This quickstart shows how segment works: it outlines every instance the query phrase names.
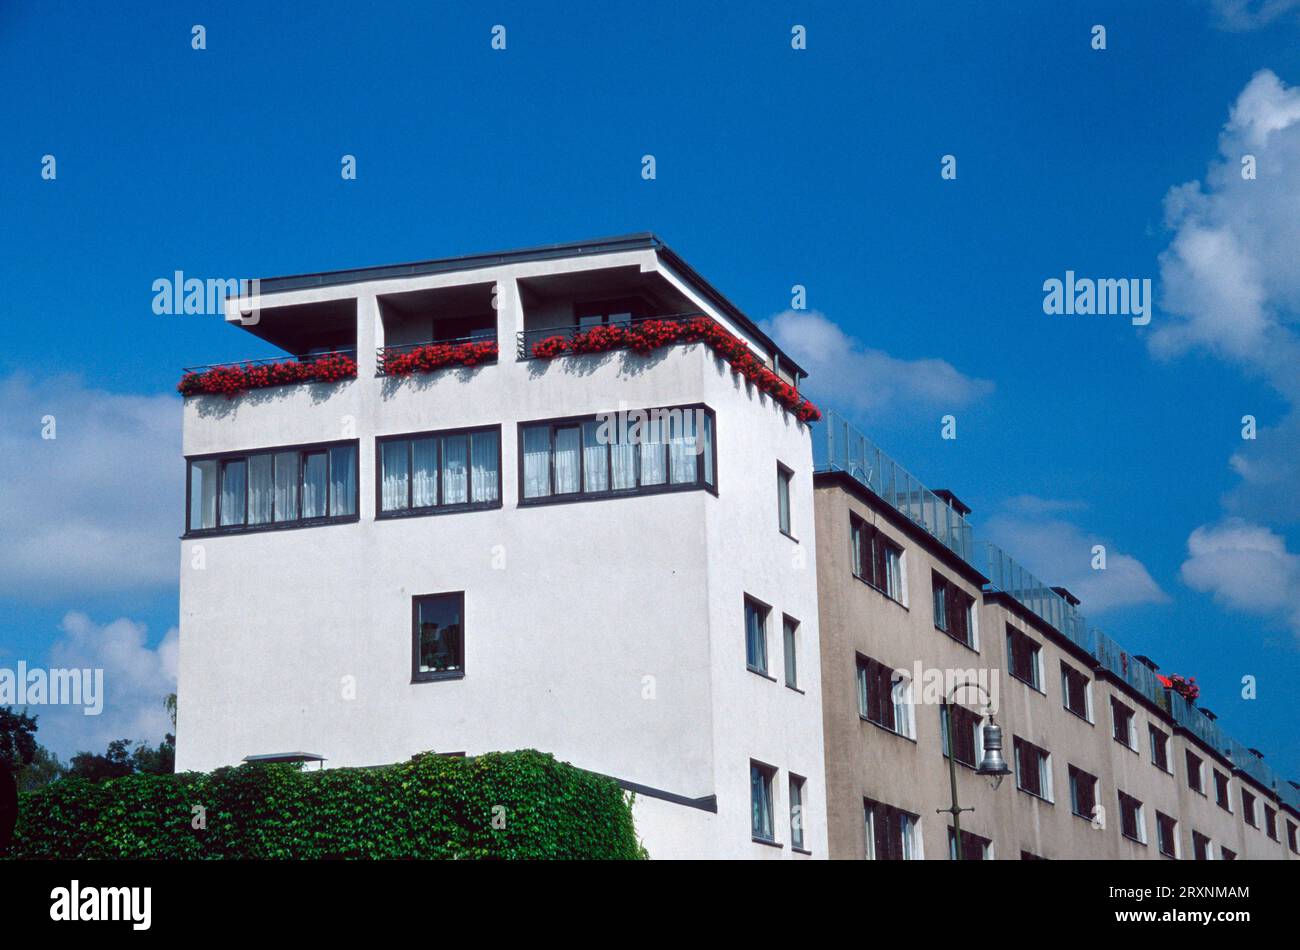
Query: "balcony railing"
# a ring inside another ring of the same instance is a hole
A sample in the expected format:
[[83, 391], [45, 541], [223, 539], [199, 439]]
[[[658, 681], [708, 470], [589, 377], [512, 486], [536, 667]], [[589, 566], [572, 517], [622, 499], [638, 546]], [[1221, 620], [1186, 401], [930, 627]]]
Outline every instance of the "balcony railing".
[[297, 358], [273, 358], [204, 365], [184, 368], [182, 378], [177, 388], [183, 395], [220, 394], [230, 397], [249, 390], [311, 382], [333, 382], [356, 377], [356, 349], [340, 349]]
[[377, 376], [406, 375], [413, 372], [429, 372], [449, 366], [463, 366], [470, 367], [498, 362], [499, 347], [495, 335], [489, 337], [472, 335], [456, 338], [382, 347], [377, 350]]
[[614, 321], [608, 324], [586, 326], [566, 326], [541, 328], [517, 332], [517, 344], [516, 355], [519, 360], [535, 359], [534, 347], [540, 342], [554, 338], [558, 338], [568, 344], [576, 337], [600, 326], [615, 327], [625, 330], [634, 330], [639, 327], [654, 322], [677, 323], [686, 323], [704, 316], [703, 312], [691, 312]]
[[[825, 413], [825, 432], [814, 440], [814, 458], [817, 471], [844, 471], [942, 543], [988, 579], [988, 589], [1008, 595], [1090, 655], [1100, 667], [1170, 714], [1177, 724], [1220, 753], [1228, 756], [1236, 768], [1271, 790], [1287, 805], [1300, 811], [1300, 791], [1177, 692], [1164, 686], [1154, 671], [1103, 632], [1089, 626], [1086, 619], [1073, 604], [1021, 566], [997, 545], [986, 542], [977, 545], [967, 520], [919, 482], [834, 410]], [[984, 557], [977, 563], [977, 551]]]

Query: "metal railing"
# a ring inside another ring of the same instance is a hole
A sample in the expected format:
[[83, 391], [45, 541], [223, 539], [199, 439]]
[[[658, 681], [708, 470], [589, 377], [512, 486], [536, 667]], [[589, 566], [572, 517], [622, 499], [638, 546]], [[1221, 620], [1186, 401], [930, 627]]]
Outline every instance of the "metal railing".
[[539, 342], [556, 336], [568, 342], [581, 333], [603, 326], [631, 329], [643, 324], [654, 322], [685, 323], [707, 315], [702, 312], [681, 313], [611, 321], [610, 323], [587, 326], [574, 325], [542, 328], [518, 331], [516, 354], [518, 360], [533, 359], [533, 347]]
[[314, 353], [301, 356], [287, 356], [275, 358], [252, 359], [182, 368], [182, 374], [199, 374], [214, 370], [267, 366], [289, 363], [296, 363], [310, 365], [323, 359], [339, 356], [345, 356], [355, 359], [357, 351], [354, 347], [318, 353]]
[[[390, 356], [411, 352], [432, 346], [449, 346], [453, 347], [468, 344], [497, 343], [496, 330], [480, 335], [471, 335], [455, 338], [431, 340], [422, 342], [381, 347], [377, 349], [377, 375], [381, 376], [385, 375], [385, 361]], [[497, 362], [497, 356], [492, 358], [479, 361], [477, 365], [481, 365]]]
[[1090, 654], [1095, 652], [1095, 632], [1089, 629], [1085, 618], [1066, 598], [1041, 581], [1011, 557], [1000, 547], [990, 542], [984, 542], [985, 562], [981, 570], [989, 580], [989, 587], [1008, 595]]

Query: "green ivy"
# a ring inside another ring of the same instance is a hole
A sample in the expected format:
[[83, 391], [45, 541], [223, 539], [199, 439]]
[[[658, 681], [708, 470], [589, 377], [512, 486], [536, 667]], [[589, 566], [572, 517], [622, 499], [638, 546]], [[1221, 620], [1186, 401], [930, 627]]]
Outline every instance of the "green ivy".
[[293, 765], [246, 764], [213, 772], [166, 775], [135, 774], [96, 783], [76, 778], [64, 779], [20, 796], [19, 817], [10, 857], [33, 859], [131, 858], [136, 859], [432, 859], [639, 859], [648, 857], [635, 836], [631, 797], [614, 782], [532, 750], [459, 758], [424, 753], [392, 766], [303, 772]]

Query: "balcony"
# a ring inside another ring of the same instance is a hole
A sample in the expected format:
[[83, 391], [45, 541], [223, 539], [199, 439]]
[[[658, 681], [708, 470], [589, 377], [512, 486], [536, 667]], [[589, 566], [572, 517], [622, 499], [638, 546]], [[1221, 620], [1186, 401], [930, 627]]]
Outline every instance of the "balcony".
[[252, 390], [306, 383], [333, 383], [357, 377], [356, 349], [341, 349], [311, 354], [297, 359], [262, 359], [184, 368], [177, 389], [183, 396], [208, 395], [223, 395], [230, 398]]
[[469, 368], [487, 364], [494, 364], [498, 361], [499, 347], [495, 340], [473, 335], [463, 337], [382, 347], [377, 350], [377, 376], [400, 377], [418, 373], [427, 373], [454, 366]]

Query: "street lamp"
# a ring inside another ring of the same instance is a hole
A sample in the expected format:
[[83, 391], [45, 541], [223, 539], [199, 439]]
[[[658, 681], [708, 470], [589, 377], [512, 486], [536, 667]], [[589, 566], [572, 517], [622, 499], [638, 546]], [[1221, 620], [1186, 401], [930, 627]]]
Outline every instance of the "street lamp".
[[958, 683], [950, 692], [944, 707], [944, 714], [949, 746], [948, 753], [952, 805], [946, 809], [938, 809], [936, 813], [951, 813], [954, 833], [954, 860], [960, 860], [962, 853], [962, 835], [960, 823], [960, 813], [964, 811], [974, 811], [973, 807], [959, 807], [956, 779], [955, 734], [952, 712], [953, 699], [958, 689], [972, 687], [983, 692], [989, 709], [988, 722], [984, 730], [984, 754], [975, 774], [988, 777], [992, 788], [996, 790], [1011, 771], [1002, 755], [1002, 729], [995, 721], [991, 709], [991, 700], [987, 691], [977, 683]]

